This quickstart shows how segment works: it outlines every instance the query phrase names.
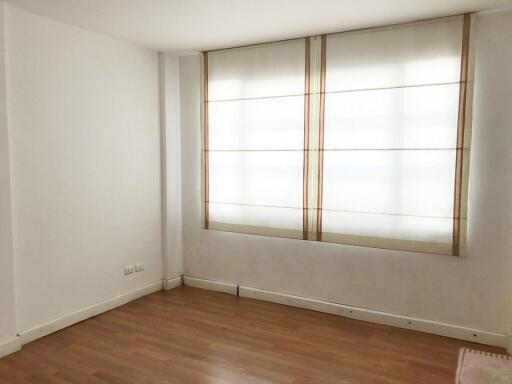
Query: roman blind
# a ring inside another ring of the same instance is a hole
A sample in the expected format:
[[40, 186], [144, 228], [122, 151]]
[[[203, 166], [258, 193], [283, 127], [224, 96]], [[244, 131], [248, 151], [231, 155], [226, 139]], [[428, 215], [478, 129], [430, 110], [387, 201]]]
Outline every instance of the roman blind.
[[465, 250], [466, 208], [471, 111], [466, 106], [471, 104], [470, 14], [380, 28], [368, 29], [203, 53], [203, 210], [204, 228], [409, 251], [458, 255]]
[[207, 97], [208, 136], [205, 140], [209, 179], [205, 208], [208, 218], [206, 224], [208, 228], [260, 234], [302, 238], [303, 217], [302, 206], [304, 127], [305, 71], [305, 49], [304, 38], [293, 41], [267, 44], [207, 53], [205, 57], [205, 86]]

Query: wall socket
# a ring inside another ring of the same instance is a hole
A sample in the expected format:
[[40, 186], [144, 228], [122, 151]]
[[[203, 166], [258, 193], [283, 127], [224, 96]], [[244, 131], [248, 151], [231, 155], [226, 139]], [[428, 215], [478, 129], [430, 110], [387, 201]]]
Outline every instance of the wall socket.
[[144, 270], [144, 263], [138, 263], [134, 265], [128, 265], [124, 267], [124, 275], [128, 275], [133, 273], [135, 272], [139, 272]]
[[139, 272], [144, 270], [144, 263], [139, 263], [135, 264], [135, 272]]

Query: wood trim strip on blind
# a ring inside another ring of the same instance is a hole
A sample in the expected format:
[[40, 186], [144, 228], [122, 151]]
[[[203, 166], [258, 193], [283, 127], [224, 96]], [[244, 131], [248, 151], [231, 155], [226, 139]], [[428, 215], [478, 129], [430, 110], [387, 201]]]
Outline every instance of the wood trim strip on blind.
[[325, 97], [326, 75], [326, 35], [321, 35], [320, 81], [319, 98], [319, 132], [318, 136], [319, 140], [318, 149], [318, 179], [317, 186], [318, 190], [317, 197], [317, 226], [316, 230], [317, 234], [316, 239], [318, 241], [322, 241], [322, 216], [323, 194], [323, 173], [324, 151], [324, 130], [325, 108]]
[[203, 160], [204, 172], [203, 176], [204, 190], [204, 228], [209, 230], [209, 149], [208, 114], [208, 52], [203, 52], [203, 136]]
[[311, 42], [308, 36], [305, 40], [305, 75], [304, 98], [304, 148], [303, 157], [304, 155], [303, 164], [303, 239], [308, 240], [309, 222], [308, 196], [309, 184], [309, 139], [310, 131], [309, 133], [310, 107], [310, 60]]
[[463, 174], [463, 160], [465, 122], [467, 91], [468, 65], [470, 34], [471, 14], [465, 14], [463, 21], [463, 31], [462, 44], [460, 80], [458, 118], [457, 133], [456, 158], [455, 174], [454, 195], [453, 230], [452, 253], [455, 257], [460, 255], [460, 239], [461, 201]]

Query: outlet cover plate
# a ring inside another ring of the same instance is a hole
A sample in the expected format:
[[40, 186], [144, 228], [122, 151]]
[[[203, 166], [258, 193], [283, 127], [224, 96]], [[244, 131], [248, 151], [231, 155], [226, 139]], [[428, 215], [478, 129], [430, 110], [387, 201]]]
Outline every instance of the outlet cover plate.
[[135, 271], [138, 272], [143, 271], [144, 269], [144, 263], [137, 263], [135, 266]]

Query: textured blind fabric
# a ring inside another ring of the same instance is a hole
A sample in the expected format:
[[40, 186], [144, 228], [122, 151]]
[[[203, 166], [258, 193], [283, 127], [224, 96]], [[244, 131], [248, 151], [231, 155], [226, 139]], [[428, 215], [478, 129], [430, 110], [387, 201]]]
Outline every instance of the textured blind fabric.
[[469, 48], [470, 16], [466, 15], [388, 27], [312, 37], [282, 42], [208, 52], [203, 55], [203, 192], [204, 227], [211, 229], [411, 251], [459, 255], [464, 252], [470, 127], [471, 75]]
[[208, 122], [208, 145], [209, 183], [208, 204], [209, 228], [248, 233], [302, 238], [303, 218], [302, 206], [303, 174], [305, 67], [305, 46], [304, 39], [212, 52], [207, 54]]
[[463, 17], [394, 27], [327, 36], [326, 57], [326, 96], [324, 158], [322, 239], [362, 245], [448, 253], [452, 252], [456, 160], [463, 32]]

